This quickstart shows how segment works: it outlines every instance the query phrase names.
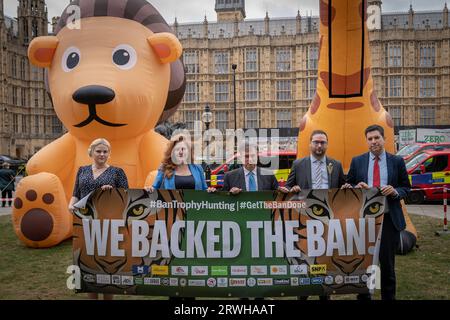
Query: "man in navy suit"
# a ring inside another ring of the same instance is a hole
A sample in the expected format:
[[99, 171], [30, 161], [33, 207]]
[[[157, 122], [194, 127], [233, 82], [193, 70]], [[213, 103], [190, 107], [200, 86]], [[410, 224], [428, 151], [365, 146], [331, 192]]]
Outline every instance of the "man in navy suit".
[[[353, 158], [347, 178], [347, 183], [343, 187], [353, 187], [367, 189], [374, 187], [380, 188], [382, 194], [387, 197], [388, 209], [384, 216], [379, 257], [381, 273], [381, 295], [383, 300], [394, 300], [396, 292], [395, 261], [395, 255], [398, 245], [401, 231], [405, 229], [406, 225], [401, 206], [400, 200], [407, 197], [411, 187], [403, 158], [390, 154], [385, 151], [384, 129], [380, 126], [376, 125], [372, 125], [365, 130], [366, 140], [369, 148], [369, 152]], [[359, 295], [357, 299], [370, 299], [370, 295]]]

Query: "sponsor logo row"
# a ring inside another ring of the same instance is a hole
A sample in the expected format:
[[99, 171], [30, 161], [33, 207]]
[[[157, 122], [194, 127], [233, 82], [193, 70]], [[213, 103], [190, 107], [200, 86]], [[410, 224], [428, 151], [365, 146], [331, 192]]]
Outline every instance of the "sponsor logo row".
[[308, 275], [308, 271], [310, 275], [318, 275], [327, 273], [326, 265], [310, 265], [303, 264], [301, 265], [292, 265], [288, 266], [284, 265], [274, 265], [270, 266], [264, 265], [240, 266], [210, 266], [212, 267], [204, 266], [158, 266], [154, 265], [150, 267], [148, 266], [133, 266], [133, 275], [145, 275], [150, 274], [154, 276], [168, 276], [169, 274], [173, 276], [229, 276], [242, 276], [285, 275]]
[[243, 287], [266, 286], [282, 285], [287, 286], [320, 285], [324, 284], [331, 285], [367, 283], [368, 275], [341, 276], [343, 275], [329, 276], [305, 277], [294, 277], [277, 279], [271, 278], [237, 278], [219, 277], [215, 278], [211, 277], [206, 280], [202, 279], [170, 278], [144, 277], [143, 278], [123, 275], [116, 275], [98, 274], [96, 275], [86, 274], [82, 277], [85, 282], [103, 284], [129, 286], [136, 285], [165, 286], [179, 286], [183, 287], [187, 286], [194, 287]]

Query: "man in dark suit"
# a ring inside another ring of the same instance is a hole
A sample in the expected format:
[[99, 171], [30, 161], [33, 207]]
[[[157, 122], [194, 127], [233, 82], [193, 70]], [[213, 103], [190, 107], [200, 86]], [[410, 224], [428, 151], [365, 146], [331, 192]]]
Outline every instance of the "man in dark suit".
[[[290, 192], [286, 188], [280, 187], [277, 180], [272, 171], [257, 167], [258, 157], [256, 146], [250, 144], [247, 142], [240, 147], [240, 155], [243, 167], [227, 172], [224, 177], [223, 191], [228, 191], [235, 196], [243, 191], [253, 192], [258, 191], [264, 191], [279, 190], [285, 193]], [[255, 300], [264, 300], [264, 298], [255, 298]], [[242, 298], [239, 300], [250, 300], [247, 298]]]
[[224, 177], [224, 182], [222, 190], [228, 191], [232, 194], [238, 194], [243, 191], [261, 191], [280, 190], [287, 192], [289, 191], [279, 187], [278, 182], [272, 171], [257, 167], [258, 156], [256, 146], [253, 146], [246, 142], [240, 149], [241, 159], [243, 167], [234, 170], [226, 173]]
[[[326, 153], [328, 145], [328, 137], [325, 131], [319, 130], [312, 131], [310, 138], [310, 156], [294, 161], [286, 184], [286, 188], [290, 188], [290, 192], [297, 193], [304, 189], [325, 189], [340, 188], [345, 182], [342, 166], [340, 162], [326, 156]], [[320, 300], [329, 300], [329, 296], [325, 295], [320, 297]], [[299, 296], [298, 300], [307, 300], [309, 296]]]
[[[369, 152], [353, 158], [347, 178], [347, 184], [344, 185], [345, 188], [352, 187], [368, 189], [374, 187], [378, 187], [383, 195], [387, 197], [388, 209], [384, 216], [381, 241], [379, 255], [381, 274], [381, 295], [383, 300], [394, 300], [396, 292], [395, 261], [395, 254], [400, 238], [400, 231], [404, 229], [406, 225], [401, 206], [400, 200], [407, 197], [411, 187], [403, 158], [387, 153], [384, 148], [385, 143], [384, 136], [384, 129], [380, 126], [376, 125], [372, 125], [365, 130], [366, 140], [369, 148]], [[358, 299], [371, 299], [370, 295], [358, 295]]]
[[325, 189], [340, 188], [345, 182], [342, 166], [340, 162], [326, 156], [326, 153], [328, 145], [328, 137], [325, 131], [319, 130], [312, 131], [310, 138], [310, 156], [294, 161], [290, 174], [286, 183], [286, 187], [291, 188], [291, 192], [297, 193], [304, 189]]

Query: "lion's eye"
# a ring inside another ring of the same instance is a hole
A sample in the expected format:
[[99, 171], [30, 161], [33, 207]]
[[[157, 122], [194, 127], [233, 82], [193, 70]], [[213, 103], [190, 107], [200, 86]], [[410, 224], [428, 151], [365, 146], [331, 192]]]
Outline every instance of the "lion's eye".
[[329, 212], [328, 211], [324, 206], [317, 204], [313, 204], [310, 208], [313, 215], [317, 217], [325, 217], [329, 216]]
[[381, 210], [382, 206], [382, 204], [378, 202], [375, 202], [366, 207], [365, 212], [364, 210], [364, 215], [374, 215], [378, 214]]
[[128, 45], [123, 44], [116, 47], [113, 51], [112, 59], [114, 64], [118, 67], [123, 70], [128, 70], [132, 68], [136, 65], [137, 59], [137, 54], [134, 48]]
[[145, 213], [145, 209], [148, 207], [142, 204], [139, 204], [129, 209], [128, 214], [129, 217], [138, 217]]
[[69, 47], [64, 53], [62, 59], [62, 68], [65, 72], [69, 72], [73, 70], [76, 66], [77, 67], [80, 62], [81, 58], [81, 53], [79, 49], [75, 47]]

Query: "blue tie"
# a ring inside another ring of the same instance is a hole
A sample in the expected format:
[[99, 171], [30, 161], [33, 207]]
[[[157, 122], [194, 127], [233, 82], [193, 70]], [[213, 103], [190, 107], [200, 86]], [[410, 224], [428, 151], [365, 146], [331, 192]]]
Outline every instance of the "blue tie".
[[249, 190], [249, 191], [253, 192], [251, 191], [257, 191], [256, 188], [256, 183], [255, 179], [254, 174], [253, 172], [249, 172], [248, 176]]

